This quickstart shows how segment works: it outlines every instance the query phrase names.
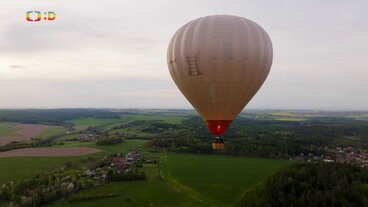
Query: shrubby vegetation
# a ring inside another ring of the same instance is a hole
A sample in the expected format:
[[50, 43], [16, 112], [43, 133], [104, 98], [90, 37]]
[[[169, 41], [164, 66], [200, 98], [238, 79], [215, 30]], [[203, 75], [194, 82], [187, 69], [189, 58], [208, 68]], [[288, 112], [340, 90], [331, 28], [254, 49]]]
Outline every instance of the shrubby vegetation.
[[79, 190], [85, 188], [91, 187], [96, 185], [96, 182], [91, 178], [81, 178], [82, 170], [66, 170], [62, 169], [62, 170], [55, 171], [50, 173], [45, 173], [39, 174], [30, 179], [22, 180], [16, 183], [11, 182], [7, 184], [5, 184], [1, 187], [0, 196], [2, 200], [6, 200], [11, 201], [11, 206], [19, 206], [23, 207], [34, 206], [39, 206], [61, 198], [71, 193]]
[[98, 139], [96, 142], [97, 145], [111, 145], [121, 143], [125, 140], [119, 136], [115, 135], [107, 135], [105, 136], [104, 136]]
[[345, 164], [327, 163], [303, 163], [290, 166], [278, 172], [268, 179], [262, 184], [249, 191], [244, 197], [241, 206], [246, 207], [281, 207], [296, 206], [300, 207], [321, 206], [355, 206], [357, 207], [368, 206], [368, 169]]
[[35, 147], [41, 147], [52, 146], [54, 141], [55, 140], [64, 135], [56, 135], [58, 136], [53, 136], [46, 138], [32, 138], [28, 141], [14, 141], [5, 145], [0, 146], [0, 152], [5, 151], [13, 150], [22, 148]]
[[154, 133], [159, 133], [163, 132], [167, 130], [174, 129], [178, 129], [181, 127], [175, 124], [165, 123], [159, 122], [155, 122], [153, 123], [152, 123], [147, 127], [142, 130], [143, 132]]
[[108, 180], [113, 181], [129, 181], [144, 180], [146, 175], [145, 174], [144, 172], [139, 173], [135, 168], [134, 170], [136, 171], [132, 172], [126, 172], [118, 173], [115, 171], [111, 171], [113, 170], [108, 171], [108, 176], [107, 174]]

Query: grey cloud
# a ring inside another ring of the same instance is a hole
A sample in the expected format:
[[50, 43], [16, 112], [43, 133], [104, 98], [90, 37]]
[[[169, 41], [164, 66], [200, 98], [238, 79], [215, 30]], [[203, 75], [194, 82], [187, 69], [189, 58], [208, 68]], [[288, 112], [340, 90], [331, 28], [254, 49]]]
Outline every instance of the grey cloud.
[[[165, 55], [168, 42], [178, 28], [189, 21], [202, 16], [217, 14], [231, 14], [245, 17], [256, 21], [269, 33], [274, 45], [274, 62], [268, 79], [248, 106], [254, 108], [281, 108], [368, 109], [368, 71], [366, 67], [368, 63], [368, 2], [364, 0], [348, 1], [326, 0], [295, 1], [291, 0], [270, 1], [266, 0], [191, 0], [183, 1], [161, 0], [151, 1], [147, 0], [127, 1], [106, 0], [102, 1], [86, 0], [65, 1], [57, 0], [44, 3], [37, 1], [17, 2], [13, 0], [5, 0], [0, 3], [4, 8], [9, 5], [9, 11], [0, 14], [0, 59], [7, 61], [5, 67], [13, 63], [21, 66], [26, 65], [30, 74], [35, 67], [46, 70], [44, 77], [38, 69], [41, 78], [23, 79], [20, 73], [17, 77], [16, 70], [2, 70], [0, 78], [0, 98], [0, 107], [20, 106], [69, 107], [170, 107], [175, 108], [190, 107], [171, 80], [166, 68]], [[34, 24], [9, 18], [9, 15], [22, 14], [33, 5], [48, 8], [56, 12], [58, 18], [53, 22], [42, 22]], [[56, 68], [60, 70], [71, 68], [83, 75], [84, 69], [93, 75], [75, 80], [67, 80], [66, 75], [55, 80]], [[144, 71], [133, 78], [125, 78], [126, 73], [119, 75], [98, 77], [99, 71], [112, 70], [118, 70], [127, 68]], [[151, 74], [162, 74], [160, 78], [144, 75], [147, 70]], [[59, 57], [53, 62], [44, 59], [51, 56]], [[173, 94], [159, 98], [161, 92]], [[94, 63], [89, 64], [88, 58]]]
[[8, 67], [14, 69], [18, 69], [27, 68], [25, 66], [21, 65], [11, 65]]

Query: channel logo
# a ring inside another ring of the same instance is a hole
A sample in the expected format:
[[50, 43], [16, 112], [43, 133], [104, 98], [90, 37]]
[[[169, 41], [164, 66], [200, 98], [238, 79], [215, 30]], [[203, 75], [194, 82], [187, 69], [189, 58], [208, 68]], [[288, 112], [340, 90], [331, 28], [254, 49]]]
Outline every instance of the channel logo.
[[46, 12], [36, 11], [27, 11], [26, 14], [26, 20], [28, 21], [35, 22], [43, 20], [48, 21], [52, 21], [56, 19], [56, 15], [55, 12], [50, 11]]

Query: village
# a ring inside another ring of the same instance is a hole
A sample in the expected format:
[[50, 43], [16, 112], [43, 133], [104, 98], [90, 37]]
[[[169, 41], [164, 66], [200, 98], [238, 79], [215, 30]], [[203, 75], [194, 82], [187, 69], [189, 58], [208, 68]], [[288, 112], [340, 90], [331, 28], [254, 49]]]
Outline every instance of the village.
[[321, 149], [324, 151], [324, 155], [318, 156], [314, 155], [313, 153], [309, 153], [307, 154], [301, 153], [297, 156], [294, 158], [297, 160], [305, 161], [309, 162], [314, 161], [333, 162], [342, 163], [352, 164], [363, 167], [368, 167], [368, 154], [366, 150], [360, 149], [356, 149], [352, 147], [343, 147], [337, 146], [339, 147], [325, 147]]
[[62, 199], [68, 199], [68, 196], [74, 194], [80, 190], [94, 187], [104, 185], [110, 182], [120, 181], [145, 180], [145, 171], [138, 168], [142, 168], [144, 163], [157, 163], [159, 158], [150, 158], [144, 159], [138, 151], [132, 150], [125, 153], [118, 153], [103, 157], [104, 158], [89, 158], [95, 165], [96, 167], [88, 169], [72, 166], [64, 166], [61, 168], [46, 174], [39, 174], [30, 179], [24, 180], [16, 184], [11, 181], [7, 184], [3, 184], [0, 189], [0, 198], [10, 200], [12, 201], [14, 205], [25, 206], [36, 206]]
[[99, 185], [106, 183], [110, 181], [114, 181], [135, 180], [144, 179], [145, 176], [143, 172], [139, 173], [137, 169], [143, 166], [143, 160], [141, 154], [137, 151], [130, 151], [126, 154], [118, 153], [104, 158], [101, 165], [94, 169], [88, 169], [83, 172], [82, 177], [86, 177], [93, 178]]

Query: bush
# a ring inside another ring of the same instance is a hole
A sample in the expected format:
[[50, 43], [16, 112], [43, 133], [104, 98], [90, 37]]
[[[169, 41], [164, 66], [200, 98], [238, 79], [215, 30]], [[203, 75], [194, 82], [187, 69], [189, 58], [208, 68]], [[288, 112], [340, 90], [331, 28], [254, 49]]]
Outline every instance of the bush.
[[96, 144], [99, 145], [111, 145], [120, 143], [124, 141], [124, 139], [120, 137], [116, 136], [106, 136], [108, 137], [104, 137], [98, 140], [97, 140]]

